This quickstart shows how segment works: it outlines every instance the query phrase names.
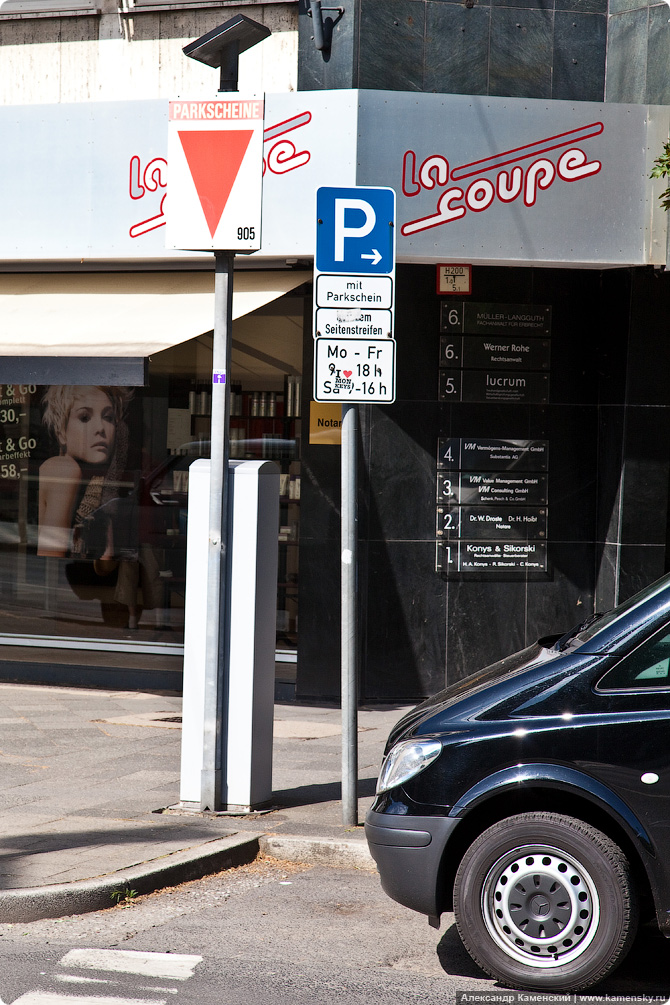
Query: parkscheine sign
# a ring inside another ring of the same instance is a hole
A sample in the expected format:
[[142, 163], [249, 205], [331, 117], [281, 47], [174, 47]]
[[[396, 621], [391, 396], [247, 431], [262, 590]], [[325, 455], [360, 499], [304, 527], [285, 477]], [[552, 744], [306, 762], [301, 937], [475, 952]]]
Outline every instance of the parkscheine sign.
[[259, 250], [261, 245], [262, 162], [264, 100], [259, 98], [246, 99], [233, 95], [210, 101], [175, 100], [169, 103], [168, 147], [169, 185], [169, 200], [166, 212], [165, 245], [169, 249], [215, 250], [222, 249], [247, 253]]
[[[648, 180], [651, 167], [670, 131], [670, 107], [411, 93], [344, 90], [266, 94], [264, 120], [253, 118], [262, 152], [262, 241], [249, 214], [233, 223], [253, 261], [314, 256], [314, 194], [318, 187], [383, 186], [395, 190], [397, 201], [396, 257], [399, 262], [467, 261], [473, 263], [624, 266], [666, 263], [667, 219], [657, 199], [664, 183]], [[166, 223], [170, 215], [169, 173], [173, 168], [167, 147], [169, 104], [167, 100], [0, 107], [0, 195], [3, 226], [0, 232], [0, 261], [155, 261], [193, 259], [199, 252], [166, 249]], [[178, 134], [221, 128], [237, 135], [240, 165], [235, 184], [247, 177], [240, 135], [251, 130], [250, 107], [239, 101], [204, 98], [173, 106], [173, 123]], [[204, 242], [198, 234], [189, 245], [205, 249], [220, 240], [213, 215], [204, 226]], [[201, 166], [196, 140], [187, 136], [188, 156], [180, 138], [177, 155]], [[221, 217], [236, 200], [232, 190]]]

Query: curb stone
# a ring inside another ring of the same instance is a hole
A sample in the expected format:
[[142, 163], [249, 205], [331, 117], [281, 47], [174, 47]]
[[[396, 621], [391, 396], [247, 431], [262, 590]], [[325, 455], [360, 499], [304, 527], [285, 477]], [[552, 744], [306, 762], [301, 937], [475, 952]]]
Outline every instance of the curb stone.
[[213, 840], [182, 851], [163, 856], [120, 871], [89, 879], [67, 883], [0, 891], [0, 923], [23, 923], [50, 918], [55, 918], [105, 909], [112, 906], [111, 896], [114, 891], [128, 887], [137, 890], [138, 895], [148, 893], [253, 861], [259, 853], [259, 834], [247, 832]]
[[296, 836], [283, 836], [246, 832], [231, 835], [157, 858], [120, 871], [89, 879], [47, 886], [0, 890], [0, 923], [24, 923], [51, 918], [57, 918], [111, 908], [113, 891], [128, 888], [135, 889], [138, 894], [145, 894], [251, 862], [262, 852], [279, 860], [334, 867], [376, 871], [376, 866], [365, 841]]
[[376, 865], [364, 840], [344, 840], [319, 838], [315, 837], [271, 835], [266, 834], [259, 837], [260, 851], [278, 859], [317, 865], [325, 865], [333, 867], [362, 869], [368, 871], [376, 871]]

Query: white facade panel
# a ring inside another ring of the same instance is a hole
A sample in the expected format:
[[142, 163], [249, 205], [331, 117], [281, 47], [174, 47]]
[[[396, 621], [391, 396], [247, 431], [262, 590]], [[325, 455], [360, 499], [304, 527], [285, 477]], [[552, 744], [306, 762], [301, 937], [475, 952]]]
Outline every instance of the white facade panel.
[[[602, 266], [665, 264], [667, 219], [657, 199], [663, 182], [649, 180], [650, 165], [668, 134], [670, 108], [658, 107], [366, 91], [342, 90], [267, 94], [264, 122], [263, 247], [246, 261], [309, 258], [314, 254], [313, 193], [322, 186], [386, 185], [397, 191], [397, 261], [402, 262], [443, 262]], [[155, 262], [198, 258], [198, 253], [165, 251], [165, 199], [167, 192], [167, 101], [136, 101], [0, 108], [0, 195], [3, 226], [0, 236], [0, 262], [87, 261]]]

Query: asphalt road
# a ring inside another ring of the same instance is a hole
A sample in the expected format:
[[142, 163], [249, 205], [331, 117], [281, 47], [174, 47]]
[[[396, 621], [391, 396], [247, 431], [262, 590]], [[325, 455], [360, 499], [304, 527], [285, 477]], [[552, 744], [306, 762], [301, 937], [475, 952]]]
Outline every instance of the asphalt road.
[[[291, 865], [265, 860], [91, 914], [18, 925], [0, 925], [0, 995], [3, 1005], [108, 1005], [173, 1003], [177, 1005], [366, 1005], [405, 1005], [453, 1002], [458, 991], [502, 991], [475, 967], [461, 946], [449, 915], [438, 933], [423, 918], [394, 904], [382, 893], [376, 875], [357, 871]], [[597, 991], [612, 996], [670, 996], [670, 945], [663, 939], [644, 932], [621, 970]]]

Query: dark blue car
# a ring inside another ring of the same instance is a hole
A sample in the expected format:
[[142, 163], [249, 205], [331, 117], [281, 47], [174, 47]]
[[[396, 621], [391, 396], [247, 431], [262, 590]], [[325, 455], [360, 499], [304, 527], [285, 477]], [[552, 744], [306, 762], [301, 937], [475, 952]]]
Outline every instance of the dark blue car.
[[515, 988], [551, 991], [578, 991], [601, 981], [622, 960], [634, 939], [639, 919], [655, 918], [663, 935], [670, 938], [670, 574], [606, 614], [596, 614], [567, 634], [551, 636], [458, 682], [417, 707], [396, 725], [388, 740], [375, 801], [366, 818], [366, 834], [386, 892], [399, 903], [427, 915], [437, 928], [442, 912], [453, 909], [460, 937], [473, 959], [494, 978]]

